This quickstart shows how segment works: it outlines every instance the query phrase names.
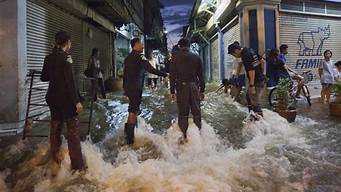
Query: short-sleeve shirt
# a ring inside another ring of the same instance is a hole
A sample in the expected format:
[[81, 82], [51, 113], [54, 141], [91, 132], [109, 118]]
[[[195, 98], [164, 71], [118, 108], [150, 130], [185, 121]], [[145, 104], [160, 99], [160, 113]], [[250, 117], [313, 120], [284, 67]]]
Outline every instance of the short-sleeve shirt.
[[[248, 72], [249, 71], [255, 70], [255, 82], [261, 82], [265, 80], [261, 65], [260, 64], [260, 59], [258, 55], [253, 49], [244, 47], [241, 53], [241, 58], [246, 71]], [[249, 76], [248, 77], [249, 79]]]
[[334, 82], [334, 77], [335, 79], [334, 75], [333, 64], [332, 60], [326, 61], [327, 60], [322, 60], [322, 61], [319, 68], [322, 68], [323, 70], [323, 74], [321, 79], [321, 83], [324, 84], [333, 84]]

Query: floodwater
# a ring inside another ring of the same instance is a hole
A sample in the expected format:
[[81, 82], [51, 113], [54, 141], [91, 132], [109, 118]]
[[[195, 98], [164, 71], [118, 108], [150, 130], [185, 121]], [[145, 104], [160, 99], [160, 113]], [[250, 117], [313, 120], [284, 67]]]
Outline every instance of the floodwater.
[[138, 123], [135, 144], [131, 147], [124, 145], [123, 127], [127, 114], [127, 101], [121, 95], [113, 95], [110, 100], [101, 100], [96, 107], [95, 118], [96, 125], [91, 131], [91, 137], [86, 141], [82, 143], [82, 149], [88, 168], [87, 172], [72, 174], [65, 140], [62, 147], [62, 152], [64, 156], [60, 170], [55, 178], [50, 177], [48, 146], [46, 141], [41, 142], [37, 147], [33, 147], [26, 140], [1, 151], [0, 191], [7, 191], [24, 192], [31, 191], [44, 192], [48, 191], [57, 192], [63, 191], [70, 192], [76, 191], [131, 192], [262, 192], [341, 192], [341, 123], [336, 121], [324, 121], [318, 122], [302, 116], [298, 116], [296, 122], [291, 124], [273, 112], [265, 110], [263, 119], [257, 122], [249, 122], [246, 108], [234, 102], [224, 95], [219, 95], [213, 92], [208, 93], [202, 107], [203, 115], [203, 126], [201, 132], [191, 122], [188, 131], [188, 143], [180, 146], [179, 141], [181, 133], [176, 123], [176, 107], [175, 103], [170, 102], [165, 91], [147, 92], [143, 98], [142, 110]]

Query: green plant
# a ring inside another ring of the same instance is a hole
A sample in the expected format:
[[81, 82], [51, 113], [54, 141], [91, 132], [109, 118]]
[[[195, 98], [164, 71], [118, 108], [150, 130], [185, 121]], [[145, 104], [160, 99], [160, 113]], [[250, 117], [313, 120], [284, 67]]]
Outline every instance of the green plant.
[[125, 58], [127, 57], [129, 53], [129, 49], [127, 48], [117, 48], [116, 57], [116, 66], [117, 70], [116, 73], [116, 77], [121, 78], [123, 77], [123, 67]]
[[117, 72], [117, 77], [122, 78], [123, 78], [123, 74], [124, 72], [123, 67], [122, 67], [118, 69]]
[[336, 99], [335, 102], [337, 103], [341, 103], [341, 82], [338, 82], [332, 86], [332, 90], [335, 94], [336, 95]]
[[281, 78], [278, 83], [276, 87], [276, 92], [275, 92], [278, 103], [278, 105], [277, 107], [281, 110], [286, 110], [288, 108], [289, 100], [289, 94], [290, 84], [290, 80], [286, 78]]

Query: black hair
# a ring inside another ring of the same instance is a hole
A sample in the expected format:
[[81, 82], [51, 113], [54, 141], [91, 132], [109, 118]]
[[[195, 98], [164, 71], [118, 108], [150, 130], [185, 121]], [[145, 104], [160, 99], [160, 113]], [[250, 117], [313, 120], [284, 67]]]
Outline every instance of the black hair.
[[234, 54], [234, 53], [236, 49], [241, 49], [241, 46], [239, 44], [233, 43], [229, 45], [228, 48], [228, 54]]
[[282, 44], [280, 47], [280, 51], [281, 53], [286, 49], [288, 49], [288, 45], [286, 44]]
[[339, 62], [338, 60], [335, 64], [335, 66], [338, 66], [336, 67], [341, 66], [341, 59]]
[[134, 47], [137, 42], [141, 42], [141, 39], [139, 38], [135, 38], [133, 39], [132, 39], [130, 43], [132, 49], [133, 47], [134, 49]]
[[98, 48], [93, 48], [92, 51], [91, 57], [92, 56], [96, 55], [99, 51]]
[[64, 46], [70, 39], [71, 41], [71, 38], [69, 34], [67, 32], [63, 31], [60, 31], [56, 33], [55, 36], [55, 41], [56, 45], [60, 46]]
[[237, 41], [235, 41], [232, 43], [240, 46], [240, 43]]
[[326, 50], [325, 50], [323, 55], [325, 58], [325, 56], [329, 51], [330, 53], [332, 58], [332, 51], [328, 49]]
[[178, 42], [179, 47], [182, 48], [189, 48], [190, 46], [190, 41], [186, 38], [181, 38]]
[[268, 59], [274, 59], [278, 57], [279, 53], [279, 50], [275, 48], [273, 49], [271, 49], [268, 54], [268, 58], [269, 57]]

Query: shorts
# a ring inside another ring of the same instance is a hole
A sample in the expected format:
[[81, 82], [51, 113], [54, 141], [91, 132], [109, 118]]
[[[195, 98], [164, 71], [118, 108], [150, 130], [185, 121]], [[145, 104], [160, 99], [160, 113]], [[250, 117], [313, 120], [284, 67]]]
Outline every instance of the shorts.
[[68, 107], [63, 107], [49, 106], [50, 111], [51, 115], [51, 120], [58, 120], [60, 121], [65, 120], [76, 117], [78, 115], [76, 111], [77, 110], [75, 105], [72, 105]]
[[237, 76], [239, 77], [235, 76], [234, 75], [231, 79], [231, 84], [236, 87], [244, 87], [246, 86], [245, 79], [245, 74], [241, 75]]
[[127, 95], [127, 96], [129, 99], [129, 103], [128, 112], [138, 114], [140, 110], [140, 107], [139, 109], [141, 102], [142, 98], [142, 94], [135, 94], [133, 95]]

